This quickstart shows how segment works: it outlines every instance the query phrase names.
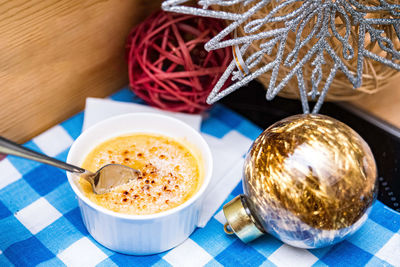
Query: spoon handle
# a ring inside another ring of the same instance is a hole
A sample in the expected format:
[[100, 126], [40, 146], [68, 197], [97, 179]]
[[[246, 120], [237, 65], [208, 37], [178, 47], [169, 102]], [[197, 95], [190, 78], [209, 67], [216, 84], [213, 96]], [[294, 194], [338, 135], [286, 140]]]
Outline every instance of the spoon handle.
[[66, 163], [58, 160], [24, 147], [9, 140], [0, 136], [0, 153], [17, 156], [46, 164], [59, 168], [63, 169], [70, 172], [79, 173], [84, 173], [85, 169], [72, 165]]

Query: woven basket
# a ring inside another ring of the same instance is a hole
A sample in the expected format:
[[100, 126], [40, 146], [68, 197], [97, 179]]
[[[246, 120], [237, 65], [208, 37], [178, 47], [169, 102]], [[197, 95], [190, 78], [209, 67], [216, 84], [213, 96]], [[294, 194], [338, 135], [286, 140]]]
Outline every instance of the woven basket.
[[[364, 58], [364, 64], [362, 80], [362, 86], [355, 90], [350, 82], [344, 74], [339, 70], [336, 74], [325, 99], [328, 100], [352, 100], [366, 94], [373, 94], [381, 90], [400, 74], [399, 72], [392, 68], [368, 58]], [[354, 73], [356, 72], [357, 60], [357, 33], [358, 27], [352, 25], [351, 32], [350, 43], [354, 49], [355, 57], [351, 60], [344, 60], [347, 67]], [[294, 76], [279, 94], [280, 96], [290, 98], [299, 98], [299, 93], [297, 80]], [[384, 30], [387, 37], [392, 40], [396, 49], [400, 51], [400, 43], [395, 33], [393, 26], [389, 25], [378, 25], [374, 27]], [[367, 33], [365, 44], [368, 50], [381, 56], [389, 59], [392, 57], [382, 50], [376, 42], [371, 42]], [[278, 1], [272, 1], [251, 17], [251, 20], [261, 19], [280, 3]], [[245, 7], [241, 4], [237, 4], [229, 7], [214, 7], [219, 10], [228, 11], [238, 13], [243, 13], [251, 7], [249, 4]], [[314, 67], [310, 65], [313, 59], [304, 66], [303, 71], [306, 85], [308, 90], [311, 90], [311, 74]], [[325, 56], [326, 65], [323, 69], [323, 77], [319, 88], [322, 88], [333, 64], [332, 60], [329, 56]], [[328, 41], [340, 57], [342, 54], [342, 44], [335, 37]], [[286, 55], [293, 49], [295, 42], [295, 33], [290, 33], [288, 39], [284, 55]], [[279, 16], [290, 13], [301, 5], [304, 1], [287, 7], [280, 10], [275, 16]], [[253, 42], [244, 56], [251, 54], [259, 50], [259, 46], [264, 40], [259, 40]], [[260, 32], [282, 27], [283, 23], [270, 23], [260, 28]], [[345, 31], [345, 27], [343, 22], [340, 17], [336, 17], [336, 26], [339, 33], [343, 36]], [[271, 75], [270, 71], [258, 77], [259, 81], [268, 87]], [[315, 43], [316, 39], [311, 41], [300, 51], [299, 58], [302, 58], [305, 54]], [[287, 75], [290, 69], [282, 65], [278, 77], [278, 82]], [[269, 56], [265, 53], [263, 63], [273, 61], [276, 54], [276, 47]], [[368, 16], [377, 18], [390, 17], [389, 13], [379, 12], [380, 13], [368, 14]], [[302, 39], [308, 34], [312, 28], [313, 24], [309, 23], [303, 31]], [[238, 27], [238, 37], [242, 36], [246, 36], [243, 27]], [[366, 1], [368, 5], [379, 5], [378, 0]], [[390, 1], [398, 4], [400, 0]], [[227, 21], [228, 25], [232, 21]], [[241, 25], [246, 25], [248, 21]]]

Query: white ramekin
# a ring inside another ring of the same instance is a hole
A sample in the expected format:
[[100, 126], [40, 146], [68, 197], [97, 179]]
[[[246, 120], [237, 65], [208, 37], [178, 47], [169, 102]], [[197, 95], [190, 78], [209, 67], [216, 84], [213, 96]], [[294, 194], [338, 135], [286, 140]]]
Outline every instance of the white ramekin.
[[212, 157], [209, 147], [200, 134], [191, 127], [176, 119], [163, 115], [151, 113], [132, 113], [114, 117], [103, 121], [91, 127], [82, 133], [71, 146], [66, 162], [80, 166], [89, 152], [102, 142], [113, 137], [136, 132], [161, 134], [175, 138], [189, 144], [190, 149], [199, 156], [204, 173], [202, 186], [188, 201], [177, 207], [160, 213], [149, 215], [129, 215], [113, 212], [95, 204], [85, 197], [77, 183], [77, 176], [67, 172], [68, 180], [77, 197], [84, 224], [93, 238], [106, 247], [117, 252], [136, 255], [145, 255], [159, 253], [171, 249], [184, 241], [195, 229], [198, 220], [202, 196], [211, 179], [212, 167]]

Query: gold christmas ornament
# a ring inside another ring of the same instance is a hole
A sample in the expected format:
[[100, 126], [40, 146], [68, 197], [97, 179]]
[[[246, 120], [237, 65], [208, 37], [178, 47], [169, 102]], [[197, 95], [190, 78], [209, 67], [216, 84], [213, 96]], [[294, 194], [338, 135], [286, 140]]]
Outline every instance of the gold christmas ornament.
[[240, 195], [224, 206], [224, 214], [228, 221], [224, 228], [227, 233], [235, 233], [243, 242], [248, 242], [267, 232], [290, 245], [302, 248], [319, 248], [337, 243], [360, 228], [367, 218], [377, 192], [377, 171], [374, 158], [368, 145], [357, 133], [345, 124], [326, 116], [309, 114], [289, 117], [274, 124], [264, 131], [254, 142], [246, 158], [244, 166], [243, 183], [244, 195]]

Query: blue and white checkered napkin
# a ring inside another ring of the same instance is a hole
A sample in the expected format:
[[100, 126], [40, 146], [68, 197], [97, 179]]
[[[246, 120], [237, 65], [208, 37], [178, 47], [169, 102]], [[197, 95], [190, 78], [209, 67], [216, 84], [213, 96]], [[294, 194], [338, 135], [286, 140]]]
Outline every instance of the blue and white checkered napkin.
[[[206, 215], [202, 221], [208, 221], [204, 228], [199, 228], [182, 244], [174, 249], [157, 255], [141, 257], [129, 256], [113, 252], [103, 247], [93, 240], [83, 225], [76, 199], [67, 182], [65, 173], [52, 167], [10, 156], [0, 162], [0, 266], [31, 266], [35, 265], [50, 266], [89, 266], [96, 265], [103, 266], [136, 265], [175, 266], [283, 266], [383, 266], [400, 266], [400, 214], [392, 210], [378, 201], [374, 204], [370, 217], [358, 232], [346, 240], [334, 246], [322, 249], [312, 250], [297, 249], [283, 244], [278, 240], [268, 235], [246, 245], [233, 236], [225, 236], [222, 223], [224, 221], [220, 206], [210, 221]], [[201, 123], [201, 132], [209, 136], [208, 141], [214, 146], [228, 144], [230, 140], [243, 140], [244, 144], [238, 144], [241, 150], [248, 143], [248, 139], [253, 140], [257, 137], [261, 130], [243, 118], [221, 105], [216, 105], [204, 117]], [[81, 132], [83, 121], [83, 112], [56, 126], [30, 141], [26, 146], [64, 160], [73, 141]], [[127, 88], [110, 97], [116, 101], [141, 102]], [[242, 192], [240, 183], [225, 199], [225, 203]], [[229, 185], [233, 188], [240, 178], [238, 173]], [[218, 203], [219, 192], [210, 192]], [[209, 206], [208, 213], [214, 208], [210, 200]], [[228, 185], [226, 180], [223, 185]]]

